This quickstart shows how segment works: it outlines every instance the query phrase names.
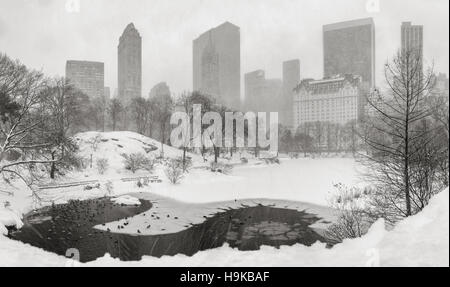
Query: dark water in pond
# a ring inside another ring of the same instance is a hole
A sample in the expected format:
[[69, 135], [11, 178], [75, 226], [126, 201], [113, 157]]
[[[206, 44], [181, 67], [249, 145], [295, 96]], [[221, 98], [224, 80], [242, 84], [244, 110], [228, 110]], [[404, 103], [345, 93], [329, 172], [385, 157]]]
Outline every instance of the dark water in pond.
[[257, 250], [262, 245], [269, 245], [278, 247], [282, 245], [292, 245], [298, 243], [310, 245], [317, 241], [327, 241], [308, 226], [321, 219], [308, 213], [265, 206], [245, 207], [238, 209], [224, 211], [206, 219], [202, 224], [194, 225], [183, 231], [171, 234], [143, 236], [120, 234], [94, 229], [93, 226], [132, 216], [149, 210], [152, 206], [149, 201], [141, 200], [141, 206], [123, 206], [114, 204], [107, 198], [93, 200], [81, 201], [73, 201], [67, 204], [49, 207], [38, 211], [27, 216], [24, 227], [19, 230], [10, 233], [10, 237], [57, 254], [66, 255], [66, 251], [71, 248], [79, 249], [81, 263], [91, 261], [108, 253], [113, 257], [126, 261], [131, 260], [139, 260], [144, 255], [158, 256], [179, 254], [192, 255], [199, 251], [219, 247], [226, 242], [232, 247], [242, 250]]

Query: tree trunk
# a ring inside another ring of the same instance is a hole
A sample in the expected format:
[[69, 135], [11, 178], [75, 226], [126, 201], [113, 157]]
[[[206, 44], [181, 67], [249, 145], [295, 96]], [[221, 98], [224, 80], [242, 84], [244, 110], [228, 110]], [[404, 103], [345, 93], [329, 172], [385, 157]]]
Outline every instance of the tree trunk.
[[[51, 167], [50, 174], [50, 178], [53, 179], [55, 178], [56, 166], [55, 162], [52, 162]], [[51, 157], [52, 155], [52, 160], [54, 160], [55, 159], [54, 154], [54, 152], [52, 152]]]

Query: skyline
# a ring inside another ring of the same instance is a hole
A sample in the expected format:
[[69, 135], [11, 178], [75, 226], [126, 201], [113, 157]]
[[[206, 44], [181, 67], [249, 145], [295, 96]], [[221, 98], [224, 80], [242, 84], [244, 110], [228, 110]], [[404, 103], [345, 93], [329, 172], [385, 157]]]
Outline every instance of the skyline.
[[[240, 27], [241, 33], [241, 99], [243, 94], [243, 80], [245, 73], [260, 69], [265, 70], [267, 78], [281, 78], [283, 60], [300, 59], [302, 78], [323, 78], [322, 25], [372, 16], [375, 22], [376, 46], [376, 71], [377, 85], [382, 84], [383, 78], [381, 73], [383, 65], [400, 47], [400, 28], [402, 22], [407, 21], [424, 26], [424, 56], [427, 65], [434, 59], [435, 71], [448, 74], [448, 1], [436, 0], [429, 1], [413, 0], [417, 4], [404, 6], [405, 1], [399, 0], [390, 1], [380, 0], [380, 12], [372, 13], [366, 11], [366, 0], [349, 0], [347, 5], [328, 0], [312, 1], [278, 1], [274, 3], [267, 1], [243, 1], [228, 5], [215, 1], [192, 0], [188, 1], [132, 1], [126, 8], [117, 1], [80, 1], [80, 11], [76, 13], [66, 12], [65, 1], [46, 0], [22, 1], [1, 0], [0, 11], [6, 11], [20, 7], [24, 17], [12, 17], [13, 13], [0, 13], [0, 51], [18, 59], [29, 67], [42, 70], [48, 75], [64, 76], [64, 67], [67, 60], [101, 61], [105, 63], [105, 86], [111, 87], [111, 94], [117, 87], [117, 63], [116, 54], [119, 38], [126, 25], [133, 22], [142, 37], [143, 62], [142, 94], [145, 98], [155, 84], [165, 81], [176, 94], [192, 88], [192, 41], [208, 30], [228, 21]], [[170, 10], [173, 17], [161, 17], [160, 14], [167, 15], [166, 10]], [[23, 37], [14, 37], [15, 33], [27, 35]], [[317, 10], [325, 5], [331, 9]], [[403, 16], [396, 15], [401, 7]], [[432, 10], [435, 17], [427, 17]], [[92, 49], [92, 43], [98, 44]], [[319, 12], [322, 17], [315, 17]], [[41, 25], [36, 25], [37, 18]]]

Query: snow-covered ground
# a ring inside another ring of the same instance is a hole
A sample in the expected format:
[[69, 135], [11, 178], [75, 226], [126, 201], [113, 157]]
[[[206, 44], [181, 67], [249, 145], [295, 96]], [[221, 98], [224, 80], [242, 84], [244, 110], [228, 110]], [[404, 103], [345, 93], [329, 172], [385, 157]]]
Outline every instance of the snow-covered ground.
[[[64, 178], [44, 183], [50, 185], [84, 181], [94, 181], [100, 185], [88, 190], [81, 186], [36, 190], [44, 201], [34, 202], [30, 190], [19, 183], [13, 187], [0, 182], [0, 233], [6, 233], [5, 225], [21, 225], [20, 217], [33, 208], [53, 203], [63, 203], [71, 199], [85, 199], [106, 196], [115, 197], [118, 203], [137, 204], [137, 197], [150, 200], [158, 214], [166, 217], [160, 221], [154, 221], [149, 216], [139, 215], [129, 219], [126, 229], [116, 230], [117, 223], [98, 228], [109, 228], [114, 232], [134, 233], [142, 225], [151, 224], [153, 228], [142, 232], [148, 234], [156, 234], [176, 232], [184, 229], [191, 224], [201, 223], [208, 216], [225, 208], [236, 208], [243, 204], [252, 206], [260, 204], [299, 210], [306, 210], [323, 218], [314, 227], [323, 228], [324, 221], [329, 221], [333, 216], [329, 209], [325, 207], [331, 194], [335, 191], [334, 184], [340, 183], [350, 186], [363, 186], [364, 182], [357, 176], [362, 169], [353, 158], [282, 159], [281, 164], [268, 165], [256, 159], [250, 159], [248, 164], [236, 165], [231, 174], [213, 173], [205, 168], [209, 165], [199, 155], [189, 154], [193, 160], [193, 167], [178, 185], [171, 184], [165, 177], [163, 165], [157, 165], [152, 175], [162, 180], [139, 188], [136, 183], [125, 179], [150, 175], [145, 170], [134, 173], [124, 168], [122, 154], [141, 153], [154, 158], [161, 154], [161, 144], [154, 140], [131, 132], [118, 132], [102, 133], [90, 132], [75, 135], [80, 147], [79, 155], [86, 159], [87, 165], [86, 169], [69, 173]], [[214, 250], [199, 252], [192, 257], [178, 256], [159, 259], [148, 257], [139, 262], [126, 263], [111, 259], [107, 256], [89, 264], [104, 265], [115, 264], [144, 265], [169, 265], [190, 266], [215, 264], [228, 266], [235, 265], [365, 265], [371, 252], [379, 255], [381, 265], [448, 265], [448, 191], [441, 194], [425, 212], [401, 223], [392, 232], [386, 232], [381, 222], [375, 224], [370, 233], [363, 238], [342, 243], [329, 250], [321, 243], [308, 248], [300, 245], [275, 249], [267, 246], [256, 252], [241, 252], [225, 246]], [[68, 264], [65, 258], [8, 239], [0, 235], [0, 265], [54, 265], [59, 266]], [[164, 157], [174, 158], [182, 155], [182, 151], [164, 145]], [[95, 165], [97, 159], [108, 158], [109, 168], [100, 175]], [[431, 257], [446, 248], [447, 258], [440, 252], [434, 262]], [[414, 249], [420, 247], [426, 254], [419, 257]], [[241, 160], [237, 156], [228, 163], [237, 163]], [[447, 247], [442, 246], [442, 242], [446, 242]], [[391, 251], [398, 248], [397, 254]], [[408, 243], [400, 242], [407, 239]]]

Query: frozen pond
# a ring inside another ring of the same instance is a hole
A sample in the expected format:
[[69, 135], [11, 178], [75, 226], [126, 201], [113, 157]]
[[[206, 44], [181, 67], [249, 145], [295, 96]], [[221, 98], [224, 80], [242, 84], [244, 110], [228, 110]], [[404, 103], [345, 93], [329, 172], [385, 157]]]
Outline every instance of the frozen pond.
[[[152, 226], [141, 226], [134, 234], [114, 233], [107, 229], [103, 231], [92, 227], [138, 215], [151, 212], [153, 207], [150, 201], [140, 199], [141, 204], [128, 206], [114, 204], [108, 197], [94, 200], [76, 201], [61, 205], [55, 205], [30, 214], [26, 218], [24, 227], [20, 230], [10, 232], [10, 237], [57, 254], [66, 255], [67, 250], [72, 248], [79, 249], [80, 261], [85, 262], [91, 261], [108, 253], [112, 256], [126, 261], [131, 260], [138, 260], [144, 255], [157, 256], [181, 254], [192, 255], [199, 251], [219, 247], [226, 243], [240, 250], [257, 250], [262, 245], [280, 246], [300, 243], [306, 245], [310, 245], [317, 241], [325, 242], [324, 238], [314, 231], [310, 226], [321, 219], [316, 216], [307, 212], [261, 205], [249, 207], [243, 206], [236, 209], [224, 210], [206, 218], [203, 223], [192, 225], [181, 231], [174, 233], [151, 235], [139, 235]], [[118, 225], [118, 230], [125, 227]], [[164, 224], [164, 218], [160, 219]]]

